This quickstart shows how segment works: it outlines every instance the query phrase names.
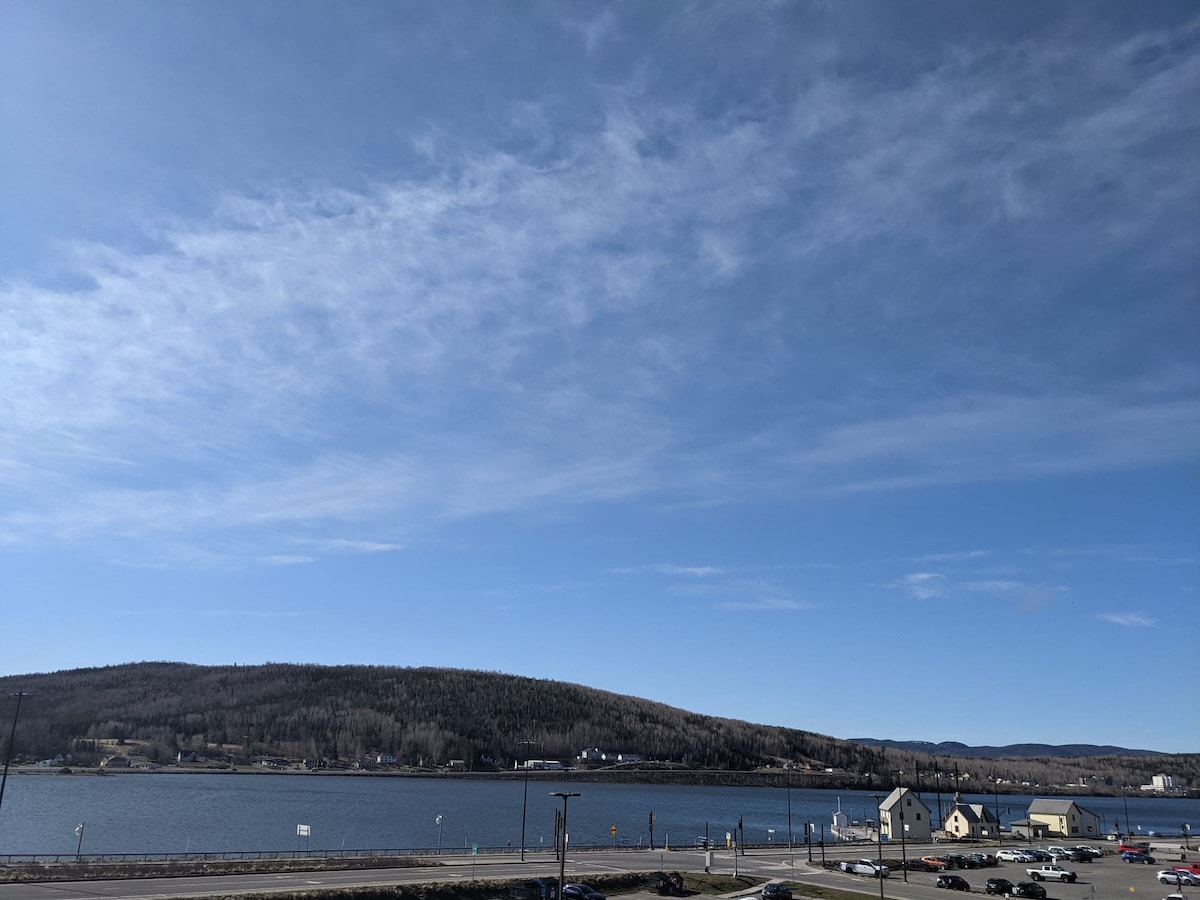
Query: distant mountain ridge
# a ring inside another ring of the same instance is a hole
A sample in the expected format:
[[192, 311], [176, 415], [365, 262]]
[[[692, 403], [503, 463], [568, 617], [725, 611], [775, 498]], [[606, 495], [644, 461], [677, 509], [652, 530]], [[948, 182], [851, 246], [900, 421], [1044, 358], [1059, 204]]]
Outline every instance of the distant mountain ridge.
[[1026, 743], [998, 746], [972, 746], [957, 742], [947, 741], [936, 743], [924, 741], [902, 741], [872, 738], [849, 738], [849, 742], [869, 747], [883, 748], [941, 756], [975, 759], [1005, 759], [1066, 758], [1120, 756], [1124, 757], [1164, 755], [1157, 751], [1124, 748], [1108, 745], [1079, 744], [1057, 745]]

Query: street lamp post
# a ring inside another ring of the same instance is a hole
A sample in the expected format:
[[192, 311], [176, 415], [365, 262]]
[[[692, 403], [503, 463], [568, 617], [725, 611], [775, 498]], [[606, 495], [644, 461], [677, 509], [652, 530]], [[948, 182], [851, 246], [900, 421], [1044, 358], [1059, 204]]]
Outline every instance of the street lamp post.
[[14, 692], [10, 695], [17, 698], [8, 745], [6, 751], [3, 774], [0, 778], [0, 806], [2, 806], [3, 797], [12, 756], [13, 754], [13, 745], [19, 714], [21, 699], [25, 694], [22, 692]]
[[436, 817], [435, 822], [438, 827], [438, 843], [437, 854], [440, 856], [442, 844], [442, 830], [443, 816], [440, 814]]
[[[898, 784], [898, 802], [900, 806], [900, 830], [902, 854], [902, 871], [903, 879], [907, 884], [908, 878], [906, 847], [906, 825], [904, 811], [905, 798], [904, 793], [904, 788]], [[902, 776], [902, 771], [898, 775]]]
[[[521, 861], [525, 861], [526, 822], [529, 776], [529, 761], [527, 757], [522, 761], [525, 769], [524, 776], [524, 782], [522, 812], [521, 837], [520, 855]], [[527, 741], [521, 741], [518, 746], [527, 748], [535, 742]]]
[[[878, 865], [882, 867], [882, 832], [881, 827], [882, 811], [880, 807], [881, 796], [877, 794], [874, 797], [876, 804], [876, 823], [878, 854]], [[879, 880], [880, 900], [884, 900], [884, 890], [882, 868], [876, 869], [876, 874]]]
[[[1126, 788], [1124, 784], [1122, 786], [1122, 796], [1124, 808], [1126, 833], [1132, 834], [1128, 810]], [[1118, 837], [1120, 837], [1120, 831], [1118, 828]]]
[[550, 796], [560, 797], [563, 803], [562, 814], [560, 868], [558, 886], [558, 899], [562, 900], [565, 883], [565, 856], [568, 839], [567, 834], [567, 811], [569, 798], [582, 796], [577, 792], [550, 792]]
[[1183, 827], [1185, 842], [1185, 850], [1190, 851], [1190, 824], [1185, 823]]
[[791, 794], [791, 768], [788, 769], [786, 785], [787, 791], [787, 810], [788, 832], [788, 838], [789, 854], [794, 853], [794, 847], [792, 817]]

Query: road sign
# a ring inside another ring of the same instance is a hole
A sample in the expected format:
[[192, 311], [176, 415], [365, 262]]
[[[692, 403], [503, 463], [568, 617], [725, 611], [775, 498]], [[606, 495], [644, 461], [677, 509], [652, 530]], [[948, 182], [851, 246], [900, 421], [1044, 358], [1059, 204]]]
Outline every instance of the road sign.
[[618, 830], [616, 825], [615, 824], [611, 826], [610, 830], [610, 834], [614, 835], [615, 836], [616, 835]]

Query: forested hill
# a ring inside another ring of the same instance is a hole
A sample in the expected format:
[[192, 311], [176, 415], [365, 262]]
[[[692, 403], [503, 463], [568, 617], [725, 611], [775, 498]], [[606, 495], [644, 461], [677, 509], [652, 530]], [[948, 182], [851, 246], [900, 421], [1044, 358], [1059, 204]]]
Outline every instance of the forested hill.
[[476, 770], [491, 764], [508, 769], [526, 741], [534, 743], [528, 754], [567, 760], [592, 747], [695, 767], [745, 770], [789, 758], [857, 771], [870, 770], [881, 752], [810, 733], [699, 715], [658, 703], [561, 682], [457, 669], [266, 664], [259, 666], [208, 667], [176, 663], [142, 663], [0, 679], [3, 692], [26, 691], [15, 751], [42, 758], [72, 750], [78, 740], [144, 741], [156, 759], [174, 758], [180, 750], [239, 752], [354, 760], [381, 753], [394, 754], [401, 765], [440, 765], [457, 758]]
[[161, 763], [192, 751], [211, 760], [257, 756], [310, 757], [351, 762], [389, 753], [400, 766], [438, 767], [460, 759], [469, 770], [511, 769], [515, 758], [527, 755], [570, 762], [588, 747], [640, 756], [639, 768], [666, 767], [746, 772], [791, 763], [837, 786], [890, 787], [897, 771], [951, 772], [957, 769], [985, 792], [990, 781], [1052, 785], [1140, 785], [1164, 770], [1193, 788], [1200, 783], [1200, 755], [1103, 756], [1074, 759], [970, 759], [954, 754], [862, 745], [804, 731], [700, 715], [659, 703], [567, 683], [459, 669], [274, 664], [216, 667], [159, 661], [0, 678], [0, 750], [6, 752], [15, 691], [24, 693], [12, 752], [17, 761], [71, 757], [86, 766], [117, 745], [122, 753]]

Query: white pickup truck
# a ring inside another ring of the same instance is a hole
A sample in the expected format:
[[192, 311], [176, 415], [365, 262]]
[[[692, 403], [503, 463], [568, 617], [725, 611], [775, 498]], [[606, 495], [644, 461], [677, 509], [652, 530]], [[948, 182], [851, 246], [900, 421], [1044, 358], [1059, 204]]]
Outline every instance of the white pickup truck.
[[1034, 881], [1055, 880], [1066, 883], [1074, 883], [1077, 878], [1076, 873], [1056, 864], [1047, 864], [1025, 869], [1027, 875]]

